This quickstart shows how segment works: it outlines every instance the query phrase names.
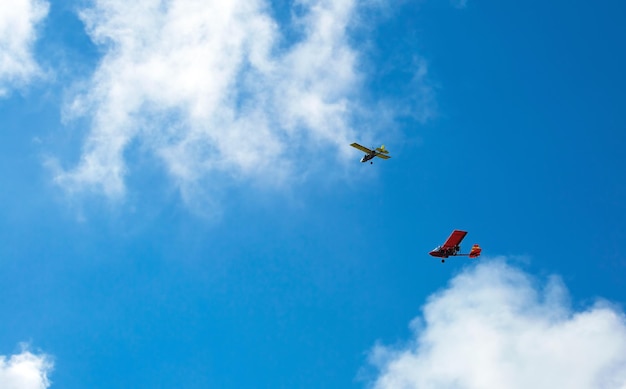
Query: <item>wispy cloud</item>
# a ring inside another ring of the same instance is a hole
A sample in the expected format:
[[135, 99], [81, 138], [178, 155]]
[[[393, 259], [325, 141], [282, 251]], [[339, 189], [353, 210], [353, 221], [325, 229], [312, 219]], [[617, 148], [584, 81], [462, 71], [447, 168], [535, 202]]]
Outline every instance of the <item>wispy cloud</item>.
[[53, 363], [47, 355], [43, 354], [34, 354], [26, 350], [18, 354], [12, 355], [8, 357], [0, 355], [0, 387], [4, 389], [43, 389], [48, 388], [51, 384], [47, 376], [51, 371], [53, 367]]
[[67, 169], [57, 168], [55, 180], [70, 192], [90, 190], [115, 198], [124, 197], [129, 168], [125, 155], [132, 144], [158, 158], [183, 195], [188, 196], [200, 182], [212, 177], [261, 181], [277, 184], [302, 174], [315, 156], [330, 151], [329, 159], [347, 155], [346, 145], [355, 139], [352, 121], [356, 112], [363, 111], [356, 97], [363, 84], [359, 68], [359, 52], [351, 46], [348, 31], [358, 11], [355, 0], [296, 0], [292, 20], [281, 26], [264, 0], [204, 1], [200, 0], [157, 1], [97, 0], [80, 14], [90, 37], [105, 53], [87, 88], [73, 100], [67, 111], [71, 115], [89, 117], [91, 122], [78, 165]]
[[36, 76], [42, 73], [33, 56], [33, 45], [36, 39], [36, 25], [47, 16], [49, 6], [48, 2], [41, 0], [14, 0], [0, 2], [0, 97], [8, 95], [12, 89], [23, 87]]
[[407, 346], [396, 348], [379, 345], [372, 350], [371, 359], [380, 370], [373, 386], [378, 389], [405, 388], [457, 388], [461, 389], [520, 388], [578, 388], [582, 389], [603, 388], [622, 389], [626, 387], [626, 321], [623, 313], [605, 302], [597, 302], [594, 306], [582, 311], [573, 311], [568, 302], [568, 294], [559, 277], [553, 277], [543, 286], [522, 271], [498, 261], [481, 264], [466, 271], [454, 278], [446, 289], [430, 297], [423, 310], [423, 315], [411, 323], [416, 336]]

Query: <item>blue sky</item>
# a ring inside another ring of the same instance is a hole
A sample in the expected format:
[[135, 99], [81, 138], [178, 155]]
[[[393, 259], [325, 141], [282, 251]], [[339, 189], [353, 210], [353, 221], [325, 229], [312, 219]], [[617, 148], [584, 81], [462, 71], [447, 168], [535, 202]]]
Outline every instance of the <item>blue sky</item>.
[[[621, 2], [528, 1], [515, 4], [472, 1], [295, 1], [69, 1], [19, 0], [14, 6], [0, 5], [0, 213], [0, 388], [379, 388], [624, 387], [626, 383], [625, 257], [626, 182], [624, 168], [626, 77], [624, 6]], [[464, 246], [480, 242], [484, 254], [477, 262], [454, 258], [443, 265], [427, 254], [456, 228], [469, 230]], [[386, 144], [391, 160], [360, 165], [360, 153], [348, 146], [354, 140], [367, 146]]]

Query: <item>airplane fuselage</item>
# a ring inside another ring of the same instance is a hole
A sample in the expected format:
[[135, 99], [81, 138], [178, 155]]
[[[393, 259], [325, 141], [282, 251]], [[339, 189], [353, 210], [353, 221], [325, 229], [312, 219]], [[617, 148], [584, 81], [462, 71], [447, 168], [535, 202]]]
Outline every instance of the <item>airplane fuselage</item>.
[[364, 163], [369, 161], [373, 159], [377, 154], [375, 151], [374, 153], [366, 154], [364, 155], [360, 161], [360, 162]]
[[434, 257], [444, 258], [448, 258], [450, 256], [455, 256], [460, 251], [460, 247], [459, 246], [446, 248], [441, 246], [439, 246], [430, 252], [429, 254]]

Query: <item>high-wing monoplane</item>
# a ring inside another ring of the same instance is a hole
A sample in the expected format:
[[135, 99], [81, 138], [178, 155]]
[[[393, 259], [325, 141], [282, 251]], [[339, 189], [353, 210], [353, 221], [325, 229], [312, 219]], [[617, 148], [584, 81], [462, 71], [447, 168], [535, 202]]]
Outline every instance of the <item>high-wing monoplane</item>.
[[364, 163], [365, 162], [370, 161], [370, 164], [374, 163], [371, 161], [374, 157], [378, 157], [383, 159], [387, 159], [392, 158], [388, 154], [388, 150], [386, 150], [384, 145], [378, 148], [369, 149], [357, 143], [352, 143], [351, 146], [365, 153], [365, 155], [361, 158], [360, 162]]
[[459, 230], [454, 230], [442, 246], [439, 246], [433, 250], [429, 254], [432, 256], [442, 258], [440, 262], [444, 263], [446, 258], [453, 256], [467, 256], [470, 258], [475, 258], [480, 256], [482, 249], [478, 244], [474, 244], [472, 248], [469, 253], [464, 254], [460, 253], [460, 244], [467, 234], [467, 232]]

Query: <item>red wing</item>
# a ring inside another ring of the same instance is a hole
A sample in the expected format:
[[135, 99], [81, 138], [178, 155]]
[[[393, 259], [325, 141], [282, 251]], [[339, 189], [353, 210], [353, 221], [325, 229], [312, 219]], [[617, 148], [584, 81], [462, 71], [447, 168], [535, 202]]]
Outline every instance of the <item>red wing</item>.
[[456, 230], [455, 229], [443, 245], [442, 247], [445, 248], [451, 248], [455, 247], [460, 244], [461, 241], [463, 240], [467, 233], [466, 231]]

